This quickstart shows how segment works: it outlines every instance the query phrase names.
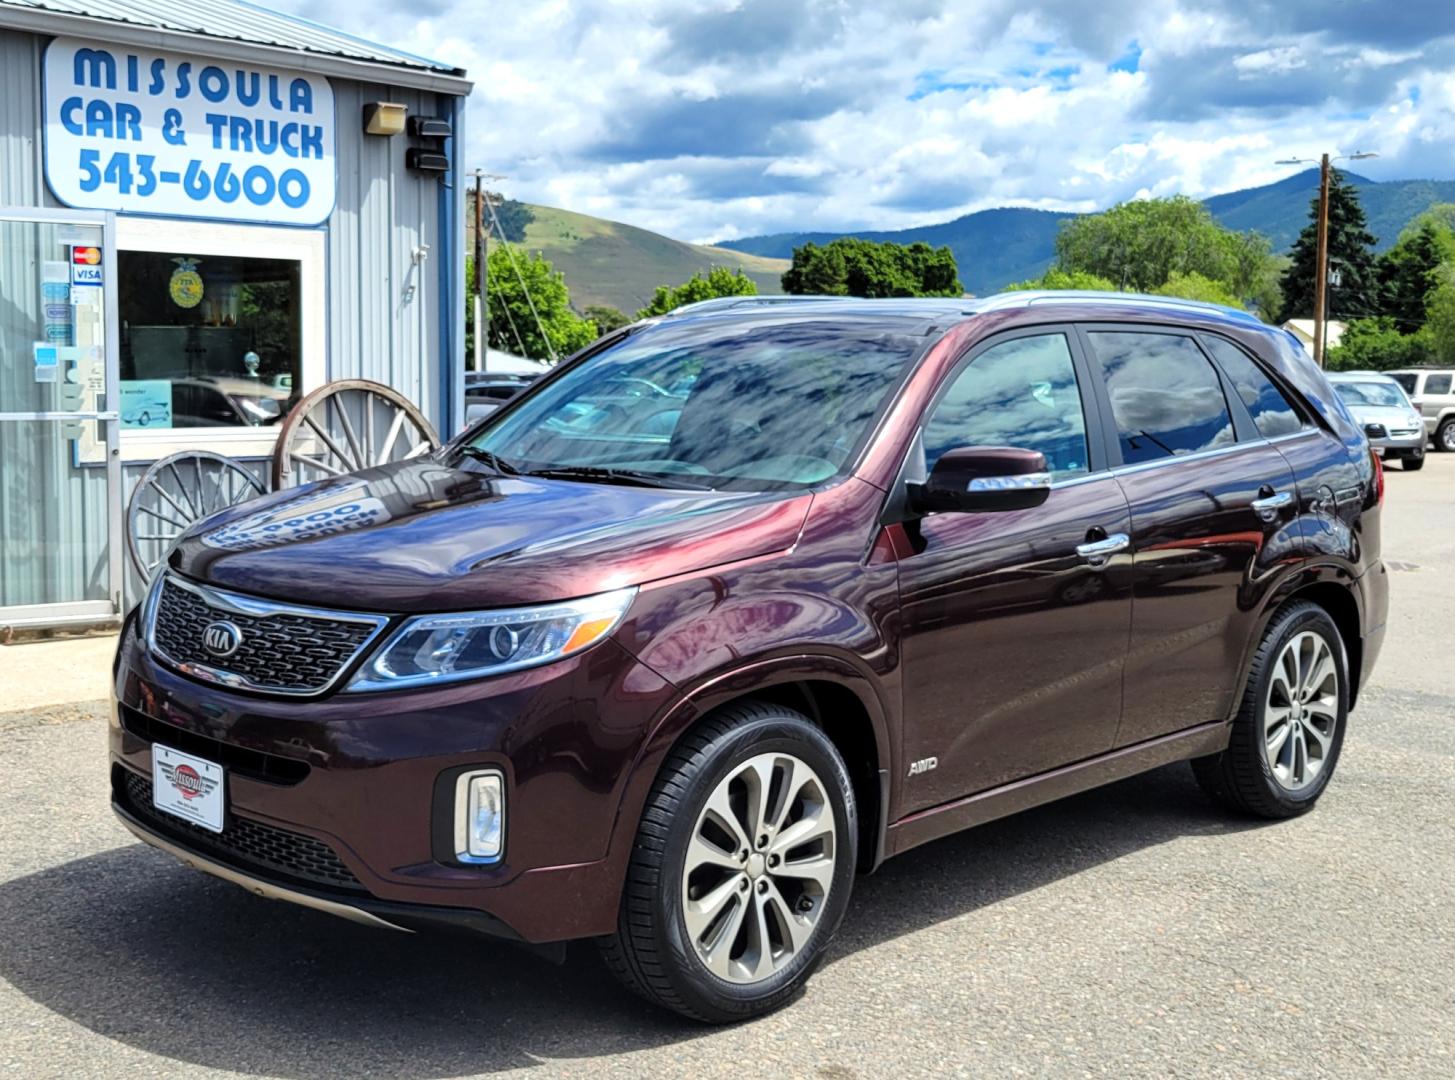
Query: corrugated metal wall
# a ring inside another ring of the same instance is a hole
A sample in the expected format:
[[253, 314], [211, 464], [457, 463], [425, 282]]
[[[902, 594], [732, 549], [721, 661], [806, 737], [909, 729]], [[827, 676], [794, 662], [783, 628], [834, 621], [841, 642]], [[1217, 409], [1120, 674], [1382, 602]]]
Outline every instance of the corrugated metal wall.
[[[328, 378], [367, 378], [390, 385], [415, 402], [435, 426], [444, 431], [445, 360], [441, 352], [441, 262], [444, 257], [438, 199], [456, 197], [436, 177], [410, 172], [404, 164], [408, 138], [367, 136], [362, 132], [362, 108], [366, 102], [389, 101], [406, 103], [411, 115], [446, 115], [441, 99], [432, 93], [331, 79], [336, 105], [338, 191], [335, 211], [326, 225]], [[0, 207], [58, 206], [43, 182], [40, 83], [45, 38], [0, 29]], [[95, 468], [75, 470], [74, 493], [55, 492], [59, 515], [43, 528], [58, 535], [96, 529], [99, 518], [85, 510], [104, 486], [104, 471]], [[124, 484], [128, 491], [146, 465], [127, 465]], [[6, 522], [6, 536], [23, 527], [14, 520]], [[126, 582], [129, 600], [136, 599], [135, 580]], [[0, 458], [0, 477], [7, 471], [8, 453]]]

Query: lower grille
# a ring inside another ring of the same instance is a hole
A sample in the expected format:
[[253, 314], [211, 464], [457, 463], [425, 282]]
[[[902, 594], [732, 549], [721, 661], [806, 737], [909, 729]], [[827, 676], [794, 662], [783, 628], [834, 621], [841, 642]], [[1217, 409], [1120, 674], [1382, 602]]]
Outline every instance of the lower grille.
[[239, 869], [261, 869], [303, 883], [356, 892], [367, 891], [328, 844], [316, 839], [229, 814], [223, 832], [219, 834], [159, 811], [152, 805], [152, 781], [123, 769], [124, 782], [116, 787], [118, 797], [132, 814], [144, 820], [162, 834], [177, 840], [190, 849]]

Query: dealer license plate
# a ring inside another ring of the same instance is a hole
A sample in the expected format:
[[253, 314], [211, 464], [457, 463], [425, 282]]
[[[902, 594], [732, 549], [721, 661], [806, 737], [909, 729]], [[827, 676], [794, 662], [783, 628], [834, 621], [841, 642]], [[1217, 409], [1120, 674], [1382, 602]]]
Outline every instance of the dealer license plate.
[[155, 743], [152, 748], [153, 770], [153, 802], [156, 809], [219, 833], [223, 830], [224, 808], [224, 772], [221, 766]]

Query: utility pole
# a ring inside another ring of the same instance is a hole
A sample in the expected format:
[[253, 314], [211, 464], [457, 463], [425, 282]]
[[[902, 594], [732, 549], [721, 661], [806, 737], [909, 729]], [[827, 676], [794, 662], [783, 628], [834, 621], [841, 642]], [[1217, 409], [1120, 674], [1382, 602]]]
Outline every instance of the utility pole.
[[484, 372], [488, 330], [487, 298], [486, 294], [487, 250], [487, 240], [483, 225], [483, 198], [482, 171], [476, 168], [474, 192], [474, 262], [476, 278], [473, 314], [475, 331], [474, 344], [473, 371]]
[[[1313, 356], [1317, 366], [1324, 368], [1325, 364], [1329, 261], [1328, 235], [1330, 173], [1332, 161], [1345, 158], [1349, 160], [1363, 160], [1377, 157], [1378, 153], [1362, 151], [1347, 155], [1322, 154], [1320, 164], [1320, 182], [1317, 223], [1316, 265], [1315, 270]], [[1276, 164], [1306, 164], [1308, 159], [1289, 158], [1280, 160]]]
[[1314, 335], [1314, 361], [1317, 366], [1324, 367], [1325, 329], [1327, 317], [1328, 231], [1330, 155], [1324, 152], [1321, 161], [1321, 172], [1317, 228], [1316, 269], [1314, 301], [1315, 316]]

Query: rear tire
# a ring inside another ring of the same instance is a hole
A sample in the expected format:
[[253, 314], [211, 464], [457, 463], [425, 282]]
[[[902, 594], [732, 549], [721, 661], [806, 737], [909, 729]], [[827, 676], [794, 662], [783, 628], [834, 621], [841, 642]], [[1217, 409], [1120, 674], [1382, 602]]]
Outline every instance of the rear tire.
[[1229, 745], [1223, 752], [1191, 762], [1198, 783], [1212, 799], [1239, 813], [1270, 819], [1292, 818], [1313, 808], [1332, 777], [1342, 745], [1348, 713], [1348, 666], [1342, 637], [1326, 610], [1307, 601], [1296, 601], [1277, 612], [1255, 654], [1240, 710], [1233, 722]]
[[663, 764], [643, 812], [625, 883], [616, 934], [598, 941], [607, 966], [631, 989], [653, 1003], [711, 1024], [737, 1022], [770, 1012], [795, 998], [822, 959], [847, 908], [857, 857], [858, 823], [852, 785], [842, 758], [826, 735], [802, 714], [775, 704], [749, 701], [723, 708], [685, 736]]

